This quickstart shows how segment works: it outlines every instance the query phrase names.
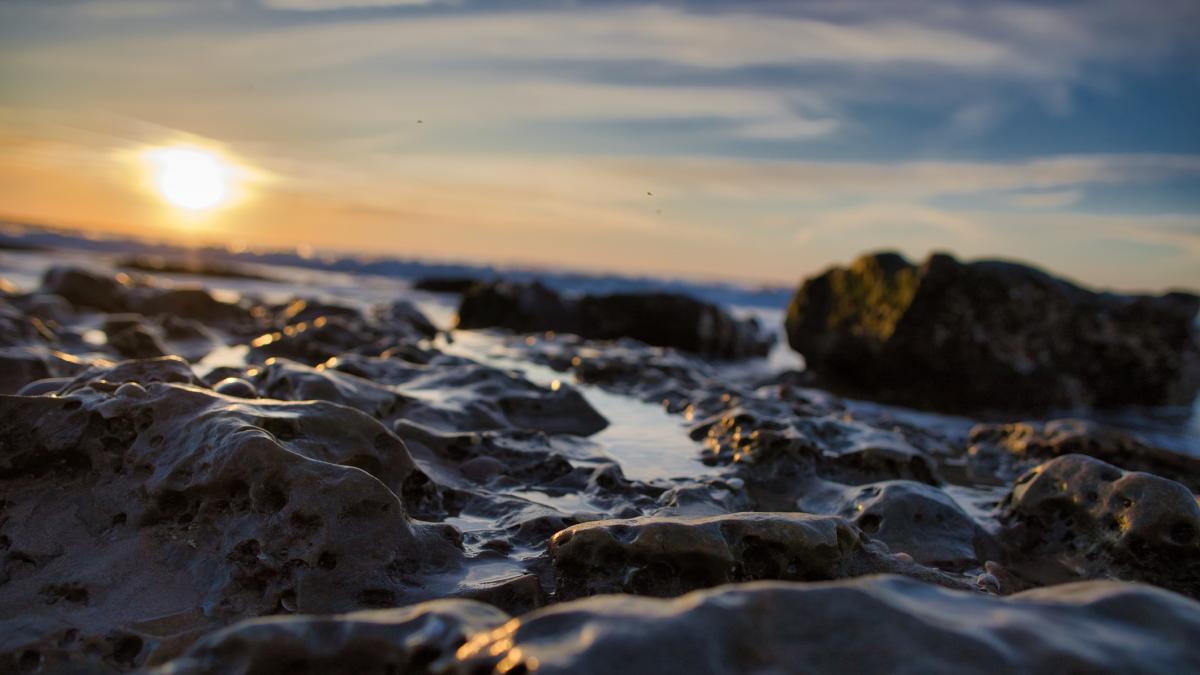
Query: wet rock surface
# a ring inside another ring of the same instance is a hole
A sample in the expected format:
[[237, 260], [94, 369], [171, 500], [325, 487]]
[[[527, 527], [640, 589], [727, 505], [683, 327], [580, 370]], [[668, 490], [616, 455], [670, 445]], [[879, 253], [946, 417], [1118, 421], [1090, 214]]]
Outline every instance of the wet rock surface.
[[722, 584], [761, 580], [820, 581], [887, 572], [905, 573], [934, 582], [965, 586], [963, 582], [913, 564], [911, 559], [896, 558], [842, 518], [794, 513], [739, 513], [698, 519], [650, 518], [583, 523], [558, 532], [550, 542], [550, 554], [554, 560], [558, 597], [565, 600], [588, 595], [623, 593], [667, 597]]
[[428, 598], [420, 578], [462, 565], [457, 532], [443, 526], [414, 523], [407, 513], [425, 508], [424, 480], [400, 441], [374, 420], [352, 410], [324, 403], [236, 403], [200, 388], [174, 384], [121, 384], [97, 377], [64, 396], [4, 397], [0, 404], [4, 492], [2, 535], [6, 561], [0, 595], [0, 615], [43, 623], [54, 630], [21, 647], [50, 662], [90, 657], [117, 666], [134, 666], [177, 638], [240, 618], [276, 612], [331, 612]]
[[1177, 292], [1162, 296], [1123, 296], [1089, 291], [1030, 267], [1001, 261], [962, 263], [945, 254], [935, 254], [918, 267], [893, 252], [863, 256], [847, 268], [835, 268], [805, 281], [793, 298], [786, 317], [789, 342], [827, 382], [898, 403], [954, 410], [1019, 409], [1042, 411], [1088, 406], [1189, 404], [1200, 386], [1200, 340], [1194, 322], [1200, 297]]
[[[47, 271], [39, 288], [5, 288], [0, 304], [0, 488], [0, 672], [113, 671], [160, 668], [162, 672], [508, 672], [515, 668], [612, 670], [615, 654], [630, 672], [726, 672], [833, 671], [850, 662], [866, 673], [900, 661], [921, 672], [1049, 671], [1054, 661], [1079, 670], [1174, 672], [1195, 657], [1166, 638], [1197, 625], [1197, 565], [1196, 460], [1119, 431], [1078, 420], [976, 422], [844, 399], [814, 387], [811, 375], [762, 359], [724, 361], [749, 354], [745, 325], [685, 301], [547, 297], [538, 287], [470, 286], [533, 296], [531, 315], [499, 305], [501, 324], [522, 334], [439, 327], [402, 290], [365, 300], [260, 280], [222, 280], [254, 291], [182, 284], [148, 276], [59, 267]], [[672, 347], [648, 345], [646, 302], [670, 309]], [[560, 310], [604, 329], [591, 338], [542, 329]], [[1149, 656], [1137, 663], [1091, 633], [1116, 630]], [[1062, 587], [1085, 578], [1149, 583], [1180, 595], [1122, 583]], [[819, 651], [832, 634], [849, 661]], [[674, 649], [686, 659], [655, 660]]]
[[157, 675], [247, 675], [288, 672], [364, 674], [371, 673], [424, 673], [451, 658], [469, 638], [504, 624], [510, 617], [502, 611], [482, 603], [459, 600], [442, 600], [398, 609], [376, 610], [324, 617], [303, 616], [266, 618], [244, 622], [210, 635], [192, 647], [186, 654], [153, 672]]
[[[1200, 667], [1200, 655], [1189, 642], [1200, 628], [1194, 601], [1147, 587], [1098, 582], [1038, 590], [1003, 599], [957, 592], [894, 577], [876, 577], [845, 582], [806, 585], [769, 583], [724, 587], [670, 601], [607, 596], [551, 607], [472, 640], [461, 651], [460, 673], [519, 670], [547, 673], [653, 672], [658, 673], [843, 673], [925, 672], [938, 673], [1184, 672]], [[1134, 651], [1121, 644], [1127, 639], [1142, 646]]]
[[1008, 482], [1030, 468], [1046, 460], [1069, 454], [1087, 455], [1130, 471], [1140, 471], [1169, 477], [1186, 485], [1193, 493], [1200, 492], [1200, 459], [1154, 447], [1130, 434], [1083, 420], [1064, 419], [1041, 423], [1016, 423], [997, 425], [978, 425], [971, 430], [968, 463], [973, 477], [984, 480], [989, 476], [997, 476]]

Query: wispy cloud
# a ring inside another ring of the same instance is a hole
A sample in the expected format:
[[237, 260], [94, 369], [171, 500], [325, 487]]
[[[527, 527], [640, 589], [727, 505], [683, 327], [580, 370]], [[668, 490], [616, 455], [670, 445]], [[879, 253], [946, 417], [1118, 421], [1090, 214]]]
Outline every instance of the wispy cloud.
[[[650, 6], [581, 0], [511, 4], [426, 0], [235, 0], [213, 3], [82, 0], [68, 3], [0, 3], [0, 104], [12, 113], [0, 116], [0, 202], [54, 215], [64, 185], [91, 195], [95, 215], [155, 224], [153, 208], [119, 210], [123, 177], [104, 167], [113, 148], [188, 132], [213, 138], [278, 180], [262, 186], [255, 201], [211, 229], [215, 236], [292, 237], [323, 244], [385, 241], [416, 254], [518, 257], [525, 255], [584, 265], [613, 265], [735, 275], [738, 268], [780, 280], [878, 246], [949, 247], [973, 255], [997, 253], [1085, 270], [1073, 256], [1082, 248], [1116, 242], [1095, 274], [1142, 285], [1159, 277], [1200, 281], [1195, 216], [1174, 202], [1136, 219], [1095, 211], [1094, 197], [1110, 186], [1200, 185], [1200, 156], [1185, 142], [1193, 129], [1142, 128], [1094, 101], [1121, 102], [1132, 76], [1193, 62], [1200, 5], [1183, 1], [1054, 3], [894, 0], [887, 2], [686, 2]], [[1046, 120], [1065, 122], [1020, 145], [995, 134], [1018, 126], [1023, 134]], [[1124, 248], [1152, 251], [1156, 265], [1120, 258]], [[1079, 134], [1057, 143], [1065, 128]]]
[[1066, 190], [1064, 191], [1045, 192], [1037, 193], [1019, 194], [1011, 196], [1011, 203], [1021, 208], [1034, 209], [1058, 209], [1077, 204], [1083, 197], [1082, 190]]
[[426, 7], [439, 4], [462, 4], [455, 0], [262, 0], [262, 5], [270, 9], [289, 11], [314, 12], [336, 11], [350, 9], [410, 8], [415, 7]]

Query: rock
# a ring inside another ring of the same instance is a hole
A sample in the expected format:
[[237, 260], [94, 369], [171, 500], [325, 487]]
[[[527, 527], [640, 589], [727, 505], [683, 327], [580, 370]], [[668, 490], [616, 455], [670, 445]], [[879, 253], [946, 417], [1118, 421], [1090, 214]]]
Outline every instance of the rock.
[[412, 285], [415, 290], [437, 293], [461, 294], [482, 281], [472, 277], [424, 277], [416, 280]]
[[473, 285], [463, 293], [458, 315], [458, 329], [499, 327], [519, 332], [554, 332], [571, 333], [588, 339], [607, 340], [628, 337], [651, 345], [674, 348], [720, 358], [738, 358], [766, 355], [771, 343], [753, 320], [737, 320], [718, 307], [680, 294], [659, 293], [586, 295], [578, 299], [565, 297], [538, 283], [524, 285], [504, 282]]
[[390, 303], [384, 304], [373, 308], [372, 318], [392, 331], [410, 335], [415, 339], [432, 339], [437, 335], [438, 329], [412, 302], [405, 300], [396, 300]]
[[998, 545], [989, 534], [948, 495], [938, 488], [913, 481], [895, 480], [841, 489], [834, 484], [827, 484], [834, 494], [826, 498], [816, 489], [807, 490], [797, 502], [799, 509], [814, 513], [829, 513], [844, 516], [866, 534], [887, 544], [892, 551], [908, 553], [918, 563], [943, 569], [963, 570], [982, 567], [984, 561], [999, 555]]
[[418, 470], [399, 439], [370, 417], [351, 409], [327, 403], [247, 403], [192, 386], [153, 382], [153, 377], [120, 377], [158, 362], [129, 362], [75, 383], [61, 396], [0, 397], [0, 536], [5, 558], [0, 574], [0, 617], [16, 617], [22, 628], [0, 627], [4, 640], [0, 664], [34, 655], [39, 664], [70, 663], [71, 669], [137, 667], [161, 649], [169, 651], [213, 629], [242, 618], [278, 612], [342, 612], [429, 599], [439, 594], [433, 582], [461, 565], [462, 551], [454, 528], [411, 521], [408, 515], [437, 509], [437, 488]]
[[175, 383], [204, 387], [203, 382], [197, 377], [188, 364], [177, 356], [162, 356], [164, 357], [122, 361], [115, 364], [103, 361], [95, 363], [75, 376], [59, 393], [67, 394], [99, 382], [105, 382], [115, 386], [129, 382], [133, 382], [144, 385], [152, 383]]
[[42, 281], [42, 292], [58, 295], [77, 306], [109, 312], [120, 312], [128, 309], [128, 300], [127, 295], [133, 284], [125, 273], [109, 276], [77, 268], [65, 267], [52, 267], [45, 274]]
[[278, 280], [241, 267], [229, 265], [217, 261], [200, 259], [190, 256], [182, 257], [134, 256], [117, 262], [115, 266], [126, 269], [157, 274], [182, 274], [227, 279], [263, 281], [276, 281]]
[[1006, 525], [1000, 540], [1009, 547], [1017, 571], [1036, 583], [1051, 583], [1066, 578], [1117, 578], [1150, 583], [1200, 598], [1200, 507], [1195, 496], [1183, 485], [1151, 474], [1126, 471], [1085, 455], [1064, 455], [1034, 468], [1019, 478], [1001, 505], [1001, 519]]
[[344, 319], [350, 322], [361, 321], [363, 317], [362, 313], [353, 307], [311, 299], [296, 299], [283, 306], [276, 316], [276, 320], [280, 328], [299, 323], [312, 322], [320, 318], [335, 318]]
[[1200, 492], [1200, 459], [1179, 453], [1153, 447], [1129, 434], [1084, 420], [1062, 419], [1043, 423], [1025, 422], [1006, 424], [980, 424], [971, 429], [968, 465], [975, 481], [996, 477], [1008, 482], [1031, 467], [1046, 460], [1068, 454], [1081, 454], [1093, 457], [1126, 470], [1151, 473], [1183, 483], [1193, 492]]
[[211, 327], [218, 327], [238, 332], [253, 331], [256, 324], [249, 309], [236, 304], [219, 301], [204, 288], [184, 288], [160, 289], [153, 288], [139, 289], [130, 295], [129, 303], [132, 310], [147, 316], [161, 315], [193, 319]]
[[169, 354], [168, 348], [164, 346], [157, 331], [146, 327], [144, 317], [136, 314], [109, 314], [105, 319], [103, 326], [108, 345], [121, 356], [130, 359], [145, 359], [165, 356]]
[[220, 380], [213, 385], [213, 390], [218, 393], [227, 396], [242, 398], [253, 399], [258, 398], [258, 393], [255, 387], [249, 382], [243, 379], [235, 377], [227, 377]]
[[1052, 673], [1075, 672], [1157, 673], [1193, 672], [1200, 668], [1200, 654], [1192, 643], [1200, 631], [1200, 604], [1174, 594], [1144, 586], [1107, 582], [1081, 583], [1028, 592], [1005, 598], [953, 591], [898, 577], [874, 577], [829, 583], [801, 584], [759, 582], [693, 593], [674, 600], [605, 596], [550, 606], [471, 639], [460, 651], [453, 673], [534, 672], [541, 674], [660, 673], [666, 675], [813, 673]]
[[439, 600], [404, 608], [355, 612], [343, 615], [274, 617], [248, 620], [207, 636], [178, 658], [153, 671], [154, 675], [267, 675], [277, 673], [318, 673], [355, 675], [373, 673], [423, 673], [434, 663], [453, 659], [458, 648], [471, 636], [489, 631], [509, 620], [509, 615], [491, 606], [470, 600]]
[[354, 382], [359, 390], [385, 385], [404, 397], [404, 404], [395, 410], [407, 422], [450, 432], [499, 430], [504, 429], [536, 430], [551, 434], [592, 435], [607, 427], [609, 422], [594, 409], [577, 389], [568, 385], [548, 388], [536, 385], [515, 372], [509, 372], [458, 357], [438, 357], [425, 364], [411, 363], [395, 359], [348, 356], [329, 362], [323, 372], [326, 376]]
[[[383, 330], [360, 319], [352, 319], [339, 316], [320, 316], [310, 321], [303, 321], [288, 325], [277, 331], [261, 335], [250, 342], [250, 351], [246, 359], [253, 363], [261, 363], [270, 358], [284, 358], [308, 365], [315, 365], [348, 353], [361, 353], [375, 355], [396, 345], [396, 341]], [[402, 336], [397, 339], [413, 339]]]
[[553, 536], [549, 550], [553, 558], [559, 600], [606, 593], [627, 593], [668, 597], [711, 586], [762, 579], [799, 580], [829, 580], [882, 572], [901, 572], [962, 587], [955, 579], [932, 570], [897, 560], [882, 546], [861, 535], [859, 530], [840, 517], [790, 513], [741, 513], [703, 518], [667, 518], [653, 517], [589, 522], [570, 527]]
[[44, 379], [69, 377], [85, 369], [88, 365], [74, 356], [42, 346], [31, 345], [22, 347], [0, 347], [0, 394], [14, 394], [30, 383]]
[[323, 400], [349, 406], [381, 419], [387, 418], [399, 409], [403, 402], [403, 397], [385, 387], [363, 379], [331, 369], [323, 368], [316, 369], [281, 358], [269, 358], [261, 368], [255, 368], [248, 371], [253, 387], [266, 398], [297, 401], [312, 400]]
[[834, 268], [804, 282], [791, 301], [786, 323], [790, 343], [825, 382], [874, 398], [914, 406], [959, 410], [997, 409], [1034, 410], [1095, 406], [1190, 404], [1200, 386], [1200, 339], [1194, 326], [1200, 298], [1183, 292], [1154, 297], [1094, 293], [1024, 265], [990, 261], [962, 263], [945, 254], [934, 254], [919, 268], [893, 252], [860, 257], [850, 268]]

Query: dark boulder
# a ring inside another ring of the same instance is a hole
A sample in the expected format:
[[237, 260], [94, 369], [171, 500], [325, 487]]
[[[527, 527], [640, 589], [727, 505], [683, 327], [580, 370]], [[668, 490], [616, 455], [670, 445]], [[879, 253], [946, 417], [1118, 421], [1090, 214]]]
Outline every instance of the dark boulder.
[[434, 293], [450, 293], [454, 294], [463, 293], [481, 281], [477, 278], [469, 277], [426, 277], [415, 280], [412, 287], [416, 290]]
[[792, 299], [786, 322], [789, 341], [826, 383], [866, 396], [911, 405], [957, 410], [994, 409], [1038, 410], [1087, 406], [1185, 404], [1193, 400], [1200, 383], [1200, 340], [1194, 326], [1200, 299], [1192, 294], [1173, 293], [1161, 296], [1131, 296], [1092, 292], [1025, 265], [993, 261], [962, 263], [946, 254], [935, 254], [918, 267], [893, 252], [863, 256], [847, 268], [834, 268], [805, 281]]
[[684, 295], [668, 293], [628, 293], [605, 295], [587, 295], [577, 298], [564, 296], [539, 283], [527, 284], [497, 282], [475, 285], [465, 291], [459, 309], [458, 327], [465, 329], [497, 327], [520, 332], [541, 332], [550, 331], [575, 334], [588, 339], [605, 340], [632, 338], [654, 346], [669, 347], [720, 358], [738, 358], [766, 355], [772, 343], [753, 319], [739, 320], [718, 307]]

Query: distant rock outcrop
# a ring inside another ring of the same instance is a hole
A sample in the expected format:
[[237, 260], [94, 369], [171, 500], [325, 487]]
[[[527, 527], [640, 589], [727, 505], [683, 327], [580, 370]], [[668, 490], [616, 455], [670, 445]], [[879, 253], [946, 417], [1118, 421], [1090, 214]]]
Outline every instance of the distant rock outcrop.
[[539, 283], [525, 284], [496, 282], [474, 285], [465, 291], [459, 309], [458, 327], [464, 329], [498, 327], [520, 332], [540, 332], [551, 331], [574, 334], [588, 339], [609, 340], [627, 337], [655, 346], [670, 347], [718, 358], [737, 358], [766, 355], [772, 343], [753, 319], [739, 321], [717, 306], [680, 294], [664, 293], [629, 293], [567, 297]]
[[1186, 404], [1193, 399], [1200, 384], [1200, 341], [1195, 326], [1200, 297], [1182, 292], [1153, 297], [1092, 292], [1022, 264], [993, 261], [962, 263], [947, 254], [935, 254], [919, 267], [892, 252], [861, 257], [848, 268], [834, 268], [805, 281], [792, 299], [786, 322], [789, 342], [826, 382], [869, 397], [905, 404], [955, 410], [990, 409], [1046, 410], [1090, 406]]

